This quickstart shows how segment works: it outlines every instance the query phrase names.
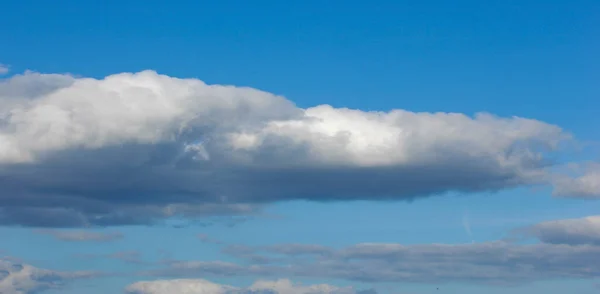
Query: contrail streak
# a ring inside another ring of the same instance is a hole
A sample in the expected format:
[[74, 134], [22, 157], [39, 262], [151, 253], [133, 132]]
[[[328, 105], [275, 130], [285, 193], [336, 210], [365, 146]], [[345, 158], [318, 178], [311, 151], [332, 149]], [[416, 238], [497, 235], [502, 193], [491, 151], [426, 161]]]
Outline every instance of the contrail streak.
[[462, 220], [465, 231], [471, 240], [472, 243], [475, 243], [473, 237], [473, 236], [470, 225], [467, 213], [463, 214], [463, 218]]

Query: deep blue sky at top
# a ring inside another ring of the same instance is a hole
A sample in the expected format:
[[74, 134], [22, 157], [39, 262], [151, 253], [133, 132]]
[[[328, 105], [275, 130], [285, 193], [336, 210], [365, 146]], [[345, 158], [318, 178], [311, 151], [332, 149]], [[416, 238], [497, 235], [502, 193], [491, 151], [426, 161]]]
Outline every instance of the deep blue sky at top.
[[81, 75], [99, 77], [118, 72], [153, 69], [165, 74], [181, 77], [197, 77], [208, 82], [251, 86], [286, 96], [303, 107], [326, 103], [354, 108], [377, 109], [401, 108], [416, 111], [454, 111], [472, 114], [481, 110], [504, 116], [516, 115], [541, 119], [577, 132], [580, 138], [591, 138], [593, 132], [585, 122], [600, 124], [595, 114], [598, 103], [600, 68], [600, 2], [592, 0], [560, 1], [465, 0], [455, 1], [426, 0], [420, 1], [275, 1], [269, 0], [247, 1], [74, 1], [70, 0], [54, 1], [2, 1], [0, 27], [0, 62], [11, 64], [14, 72], [30, 69], [45, 72], [69, 72]]

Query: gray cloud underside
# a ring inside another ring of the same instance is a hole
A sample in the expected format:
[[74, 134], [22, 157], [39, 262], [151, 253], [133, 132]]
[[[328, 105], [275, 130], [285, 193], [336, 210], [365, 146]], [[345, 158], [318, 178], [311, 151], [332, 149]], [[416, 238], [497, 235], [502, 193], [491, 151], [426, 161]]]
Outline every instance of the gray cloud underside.
[[112, 75], [103, 79], [75, 78], [67, 75], [27, 73], [0, 80], [0, 187], [0, 224], [55, 227], [99, 226], [155, 223], [172, 216], [194, 218], [210, 216], [255, 214], [262, 204], [276, 201], [306, 199], [316, 201], [365, 200], [405, 200], [452, 191], [471, 192], [492, 191], [525, 185], [548, 183], [547, 167], [552, 163], [543, 155], [557, 150], [559, 144], [571, 138], [560, 127], [525, 118], [501, 118], [482, 113], [472, 117], [455, 113], [417, 113], [401, 110], [374, 112], [336, 108], [326, 105], [303, 109], [282, 97], [250, 88], [206, 84], [196, 79], [179, 79], [145, 71]]

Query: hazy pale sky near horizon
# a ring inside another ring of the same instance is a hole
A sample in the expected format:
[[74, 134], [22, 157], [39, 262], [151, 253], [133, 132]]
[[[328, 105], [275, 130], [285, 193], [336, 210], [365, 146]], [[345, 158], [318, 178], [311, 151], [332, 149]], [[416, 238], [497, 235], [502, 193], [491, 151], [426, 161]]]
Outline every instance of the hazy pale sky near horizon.
[[364, 294], [495, 293], [536, 294], [597, 293], [600, 285], [600, 169], [598, 126], [600, 122], [600, 1], [432, 1], [56, 1], [23, 0], [0, 3], [0, 41], [0, 293], [133, 294], [198, 293]]

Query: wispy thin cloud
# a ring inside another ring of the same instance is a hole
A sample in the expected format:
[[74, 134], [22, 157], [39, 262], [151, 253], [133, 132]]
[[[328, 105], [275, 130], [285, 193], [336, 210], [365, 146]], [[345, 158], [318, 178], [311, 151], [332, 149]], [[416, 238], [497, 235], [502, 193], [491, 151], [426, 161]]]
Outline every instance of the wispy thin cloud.
[[225, 243], [217, 239], [215, 239], [205, 234], [198, 234], [197, 236], [199, 240], [203, 243], [205, 243], [221, 245], [225, 244]]
[[108, 242], [118, 240], [124, 237], [122, 233], [116, 232], [97, 232], [81, 230], [70, 230], [66, 231], [56, 230], [36, 230], [37, 233], [51, 236], [59, 240], [71, 242]]
[[137, 251], [121, 251], [107, 254], [75, 254], [74, 257], [84, 259], [108, 259], [121, 261], [126, 263], [137, 264], [145, 264], [150, 263], [144, 260], [141, 253]]

